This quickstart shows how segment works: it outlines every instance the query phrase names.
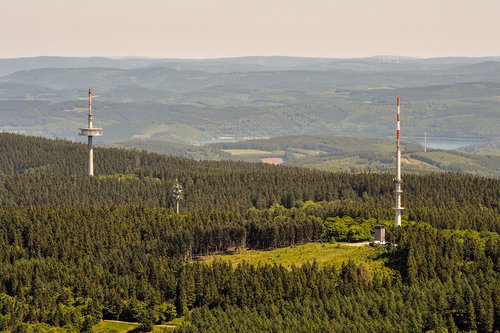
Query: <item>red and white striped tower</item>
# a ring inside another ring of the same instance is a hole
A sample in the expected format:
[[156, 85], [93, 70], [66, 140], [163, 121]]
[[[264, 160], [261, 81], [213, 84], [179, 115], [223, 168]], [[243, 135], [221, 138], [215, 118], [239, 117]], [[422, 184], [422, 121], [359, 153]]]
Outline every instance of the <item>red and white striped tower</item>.
[[401, 214], [404, 209], [401, 205], [401, 192], [402, 194], [401, 185], [402, 181], [401, 176], [401, 160], [400, 137], [401, 132], [400, 125], [400, 95], [397, 98], [397, 116], [396, 149], [396, 177], [393, 181], [395, 185], [395, 191], [394, 189], [395, 197], [395, 208], [394, 206], [395, 214], [395, 226], [401, 226]]

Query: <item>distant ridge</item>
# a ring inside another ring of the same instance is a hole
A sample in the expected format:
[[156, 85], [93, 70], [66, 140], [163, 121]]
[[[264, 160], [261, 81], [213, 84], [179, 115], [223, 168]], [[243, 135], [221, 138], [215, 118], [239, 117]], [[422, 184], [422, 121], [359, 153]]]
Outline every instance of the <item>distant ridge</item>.
[[493, 71], [500, 72], [500, 60], [498, 61], [488, 61], [460, 66], [453, 68], [454, 71], [461, 73], [474, 73], [480, 71], [490, 72]]
[[176, 59], [40, 57], [36, 58], [0, 59], [0, 69], [10, 72], [0, 77], [0, 130], [52, 137], [62, 137], [76, 140], [75, 132], [84, 120], [80, 113], [85, 104], [82, 99], [89, 86], [93, 87], [95, 95], [96, 122], [109, 130], [100, 143], [108, 144], [138, 139], [182, 143], [217, 141], [219, 137], [229, 136], [238, 139], [251, 137], [274, 137], [323, 133], [336, 135], [385, 138], [392, 135], [391, 118], [395, 96], [403, 95], [405, 134], [421, 137], [425, 131], [434, 137], [447, 137], [492, 140], [498, 137], [499, 120], [498, 113], [500, 74], [498, 57], [468, 58], [453, 57], [424, 59], [401, 57], [399, 63], [380, 63], [377, 57], [354, 59], [336, 59], [289, 57], [249, 57], [214, 59]]
[[[17, 71], [41, 68], [81, 68], [94, 67], [127, 69], [157, 66], [171, 67], [177, 69], [194, 69], [212, 72], [237, 71], [250, 71], [296, 69], [303, 69], [320, 70], [330, 68], [337, 68], [341, 65], [350, 64], [368, 64], [378, 63], [378, 56], [362, 58], [316, 58], [281, 56], [255, 56], [201, 59], [152, 58], [144, 57], [75, 57], [53, 56], [42, 56], [38, 57], [0, 58], [0, 77]], [[400, 56], [400, 61], [408, 65], [419, 64], [423, 66], [470, 64], [491, 61], [500, 61], [500, 57], [452, 57], [422, 58], [406, 57]]]

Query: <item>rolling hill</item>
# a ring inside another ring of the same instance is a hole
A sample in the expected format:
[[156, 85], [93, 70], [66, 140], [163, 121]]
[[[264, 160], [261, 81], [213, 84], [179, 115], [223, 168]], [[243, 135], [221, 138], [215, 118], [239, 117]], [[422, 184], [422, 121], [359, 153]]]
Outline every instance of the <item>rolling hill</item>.
[[[130, 148], [202, 160], [221, 160], [228, 159], [240, 161], [272, 163], [311, 168], [325, 171], [346, 172], [355, 172], [394, 173], [395, 164], [394, 155], [394, 142], [389, 139], [359, 138], [326, 135], [320, 136], [291, 136], [249, 140], [238, 142], [213, 143], [201, 146], [184, 145], [144, 139], [126, 141], [115, 144], [116, 147]], [[461, 149], [463, 151], [435, 149], [430, 149], [424, 154], [422, 146], [413, 142], [403, 141], [403, 169], [405, 173], [420, 174], [439, 172], [449, 172], [466, 173], [496, 178], [500, 178], [500, 156], [487, 151], [477, 154], [466, 153], [471, 149], [484, 149], [490, 145], [485, 144]]]
[[94, 87], [96, 122], [105, 129], [105, 135], [99, 139], [101, 143], [113, 143], [139, 139], [180, 143], [207, 142], [230, 136], [240, 140], [249, 137], [267, 137], [328, 134], [347, 136], [387, 138], [393, 135], [394, 97], [401, 94], [403, 103], [402, 118], [403, 133], [408, 137], [419, 137], [425, 132], [434, 137], [471, 138], [492, 141], [498, 139], [500, 94], [499, 58], [445, 58], [427, 59], [401, 58], [400, 63], [383, 63], [378, 58], [352, 59], [319, 59], [276, 57], [255, 57], [203, 60], [76, 58], [49, 58], [0, 59], [0, 109], [0, 130], [50, 137], [60, 137], [77, 140], [76, 130], [84, 121], [85, 93], [88, 86]]

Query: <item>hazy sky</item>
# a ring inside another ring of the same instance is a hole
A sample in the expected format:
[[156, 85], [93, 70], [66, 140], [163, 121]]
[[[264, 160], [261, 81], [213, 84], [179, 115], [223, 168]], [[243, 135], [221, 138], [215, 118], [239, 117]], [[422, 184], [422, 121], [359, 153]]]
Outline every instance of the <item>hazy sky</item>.
[[325, 57], [359, 57], [384, 54], [424, 57], [453, 55], [460, 56], [500, 56], [500, 0], [248, 0], [0, 0], [2, 15], [0, 22], [0, 57], [52, 55], [71, 56], [137, 56], [195, 58], [204, 58], [255, 55], [279, 55]]

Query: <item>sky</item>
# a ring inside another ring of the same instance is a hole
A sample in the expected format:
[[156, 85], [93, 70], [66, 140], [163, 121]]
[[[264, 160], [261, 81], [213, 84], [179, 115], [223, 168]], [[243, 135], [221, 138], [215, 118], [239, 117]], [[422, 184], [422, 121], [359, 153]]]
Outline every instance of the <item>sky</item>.
[[243, 56], [272, 55], [341, 58], [392, 55], [421, 57], [452, 56], [500, 56], [500, 0], [279, 0], [4, 0], [0, 0], [3, 15], [0, 21], [0, 58], [40, 56], [106, 56], [113, 57], [142, 56], [164, 58], [209, 58]]

